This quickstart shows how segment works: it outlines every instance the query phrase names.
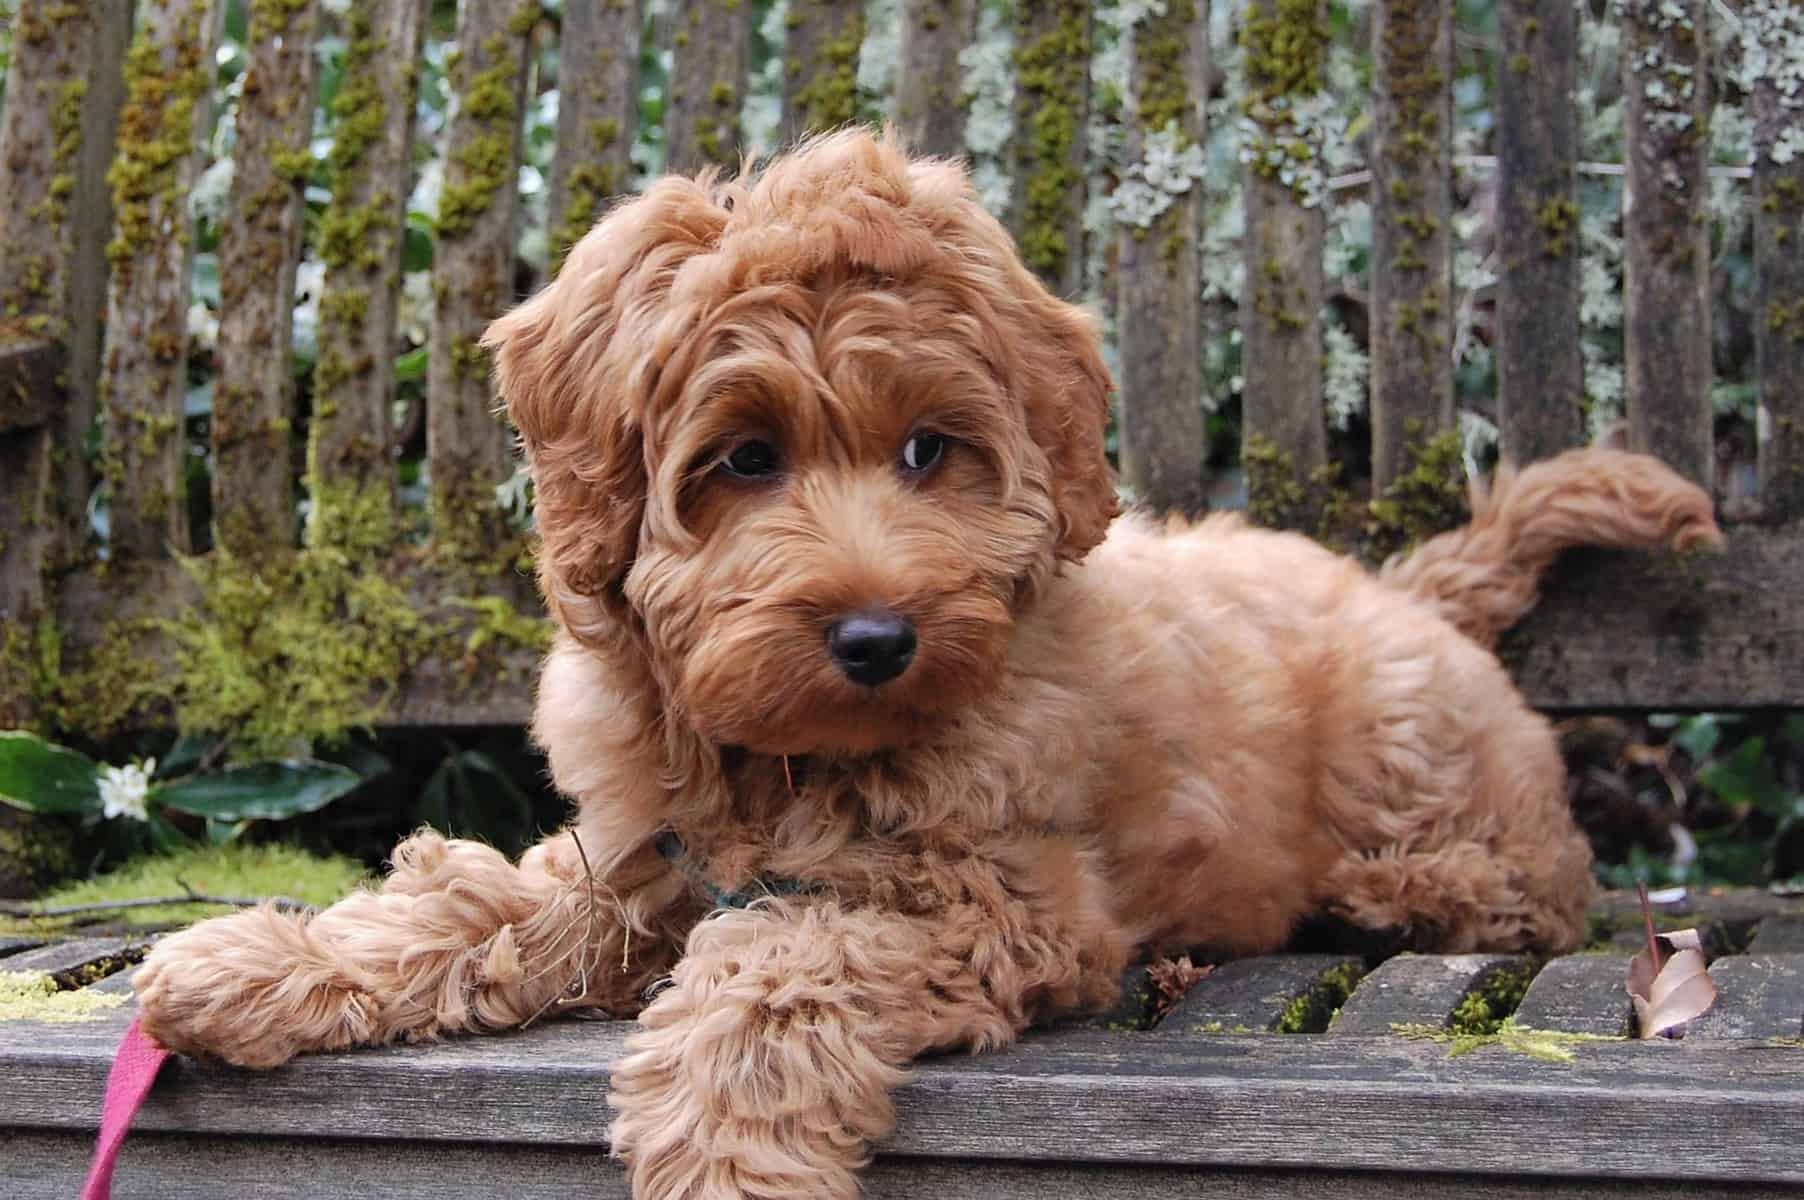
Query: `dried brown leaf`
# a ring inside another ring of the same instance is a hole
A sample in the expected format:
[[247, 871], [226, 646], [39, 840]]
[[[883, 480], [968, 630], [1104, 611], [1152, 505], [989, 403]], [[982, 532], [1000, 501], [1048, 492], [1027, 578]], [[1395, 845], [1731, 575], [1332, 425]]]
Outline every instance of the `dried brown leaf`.
[[1684, 1025], [1709, 1011], [1717, 998], [1717, 988], [1708, 973], [1701, 935], [1696, 928], [1655, 934], [1645, 886], [1639, 888], [1648, 946], [1631, 958], [1626, 985], [1636, 1013], [1638, 1030], [1643, 1040], [1659, 1036], [1682, 1037]]
[[1681, 1037], [1681, 1027], [1707, 1012], [1717, 1000], [1717, 988], [1709, 975], [1702, 952], [1694, 949], [1680, 949], [1673, 953], [1664, 966], [1654, 977], [1645, 995], [1630, 992], [1640, 1036], [1645, 1039], [1661, 1036]]

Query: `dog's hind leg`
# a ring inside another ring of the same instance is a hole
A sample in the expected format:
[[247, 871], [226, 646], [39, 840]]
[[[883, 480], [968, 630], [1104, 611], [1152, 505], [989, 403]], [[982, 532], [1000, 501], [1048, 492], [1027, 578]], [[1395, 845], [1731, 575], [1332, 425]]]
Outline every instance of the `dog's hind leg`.
[[135, 977], [145, 1032], [169, 1050], [214, 1056], [242, 1066], [268, 1068], [301, 1053], [523, 1025], [569, 1002], [628, 1014], [645, 984], [669, 967], [673, 947], [646, 935], [629, 935], [619, 891], [590, 876], [573, 835], [560, 834], [528, 852], [517, 866], [491, 847], [421, 832], [396, 847], [393, 870], [379, 891], [361, 891], [312, 916], [261, 908], [207, 921], [160, 942]]

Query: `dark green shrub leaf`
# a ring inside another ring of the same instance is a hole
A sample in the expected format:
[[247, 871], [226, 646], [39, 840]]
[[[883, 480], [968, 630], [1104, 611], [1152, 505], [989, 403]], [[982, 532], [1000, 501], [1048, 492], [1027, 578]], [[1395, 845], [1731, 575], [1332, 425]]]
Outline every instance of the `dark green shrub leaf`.
[[157, 806], [225, 822], [259, 819], [281, 820], [320, 809], [362, 782], [357, 773], [343, 766], [311, 760], [286, 760], [259, 763], [192, 777], [152, 789], [150, 799]]
[[99, 767], [82, 754], [19, 730], [0, 731], [0, 801], [24, 810], [42, 813], [99, 815], [103, 808], [97, 782]]

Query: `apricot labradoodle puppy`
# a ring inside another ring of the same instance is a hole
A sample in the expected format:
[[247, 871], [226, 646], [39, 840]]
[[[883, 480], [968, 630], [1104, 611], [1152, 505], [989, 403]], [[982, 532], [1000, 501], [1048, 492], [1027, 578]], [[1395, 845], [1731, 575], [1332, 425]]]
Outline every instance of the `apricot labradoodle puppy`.
[[922, 1051], [1002, 1046], [1037, 1018], [1108, 1003], [1134, 955], [1179, 946], [1234, 956], [1278, 949], [1302, 919], [1320, 913], [1440, 949], [1570, 949], [1583, 933], [1591, 855], [1568, 815], [1561, 762], [1548, 724], [1526, 707], [1488, 646], [1535, 602], [1539, 577], [1560, 549], [1577, 544], [1690, 547], [1719, 540], [1707, 496], [1651, 459], [1608, 450], [1578, 450], [1475, 489], [1472, 522], [1374, 575], [1298, 536], [1258, 531], [1227, 515], [1176, 529], [1117, 512], [1102, 440], [1110, 390], [1093, 320], [1043, 289], [951, 162], [909, 159], [895, 141], [850, 131], [810, 142], [737, 184], [669, 177], [615, 210], [576, 247], [555, 283], [491, 327], [501, 389], [535, 471], [543, 588], [560, 633], [543, 671], [534, 729], [577, 813], [571, 826], [511, 864], [489, 847], [422, 833], [398, 847], [387, 883], [309, 918], [266, 909], [210, 921], [161, 943], [137, 978], [146, 1029], [165, 1047], [268, 1068], [304, 1052], [518, 1026], [560, 1008], [593, 1007], [640, 1022], [612, 1076], [613, 1140], [640, 1198], [842, 1198], [894, 1115], [889, 1094]]

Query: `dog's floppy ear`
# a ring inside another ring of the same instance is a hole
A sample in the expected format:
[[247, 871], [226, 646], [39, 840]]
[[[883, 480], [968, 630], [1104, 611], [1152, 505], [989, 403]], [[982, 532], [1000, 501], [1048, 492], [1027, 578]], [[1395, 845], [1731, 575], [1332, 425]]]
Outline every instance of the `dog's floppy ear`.
[[1113, 478], [1106, 456], [1105, 437], [1113, 386], [1101, 354], [1101, 341], [1095, 320], [1081, 308], [1056, 298], [1022, 261], [1013, 239], [977, 199], [963, 166], [955, 162], [930, 158], [913, 160], [908, 167], [911, 209], [932, 229], [937, 244], [957, 249], [950, 259], [994, 330], [999, 360], [1006, 362], [1024, 411], [1028, 436], [1046, 460], [1048, 490], [1059, 524], [1056, 554], [1064, 560], [1077, 561], [1102, 540], [1119, 508]]
[[1118, 498], [1104, 446], [1113, 385], [1102, 357], [1094, 320], [1086, 311], [1050, 296], [1024, 268], [1021, 272], [1034, 294], [1029, 307], [1038, 328], [1023, 350], [1036, 381], [1025, 398], [1029, 435], [1047, 456], [1052, 470], [1050, 490], [1061, 524], [1058, 556], [1075, 562], [1102, 541], [1118, 509]]
[[573, 247], [555, 281], [488, 327], [482, 344], [493, 354], [498, 387], [509, 417], [521, 435], [535, 486], [535, 508], [541, 540], [540, 575], [547, 602], [561, 621], [580, 637], [604, 612], [619, 612], [621, 585], [636, 556], [647, 491], [643, 431], [646, 405], [661, 359], [656, 347], [669, 327], [663, 305], [675, 267], [717, 237], [724, 214], [710, 199], [705, 180], [668, 179], [614, 210]]

